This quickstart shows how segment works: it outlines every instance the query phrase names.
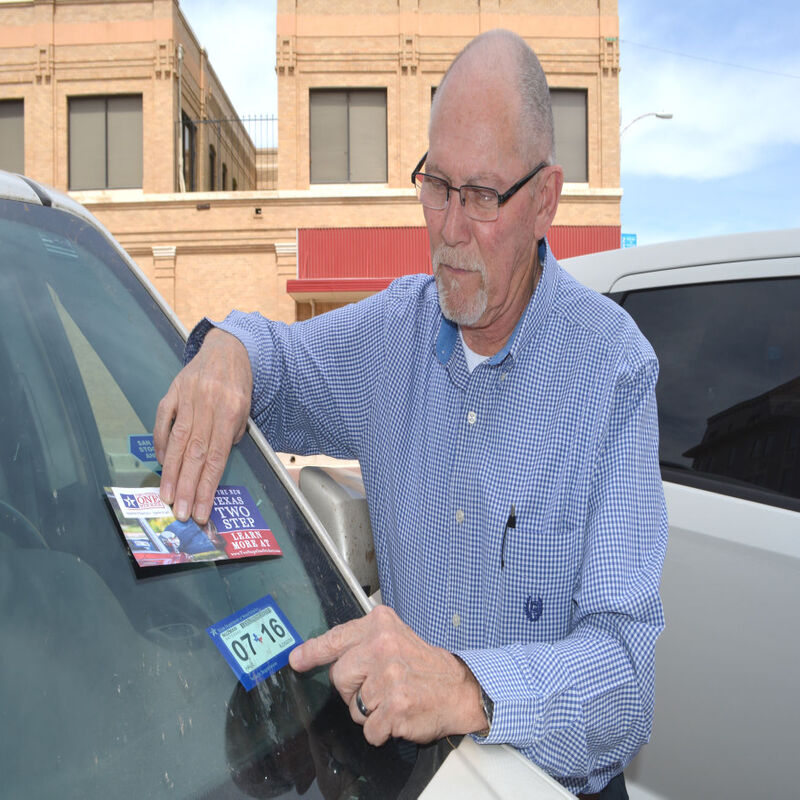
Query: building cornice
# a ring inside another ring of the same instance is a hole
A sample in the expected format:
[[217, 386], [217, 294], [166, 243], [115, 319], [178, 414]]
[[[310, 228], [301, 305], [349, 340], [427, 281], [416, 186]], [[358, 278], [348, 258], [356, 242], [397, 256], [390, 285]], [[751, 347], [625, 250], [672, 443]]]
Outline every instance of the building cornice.
[[562, 199], [566, 198], [570, 200], [587, 201], [600, 199], [619, 200], [623, 194], [623, 189], [620, 187], [592, 187], [587, 184], [577, 183], [565, 183], [561, 193]]
[[[200, 212], [216, 204], [227, 207], [248, 207], [271, 203], [301, 206], [306, 204], [341, 205], [365, 203], [378, 205], [387, 204], [413, 205], [417, 202], [415, 190], [380, 187], [370, 187], [345, 185], [316, 186], [308, 190], [166, 193], [145, 194], [139, 190], [92, 190], [71, 192], [70, 197], [94, 210], [130, 208], [153, 208], [171, 205], [177, 208], [195, 207]], [[587, 184], [575, 183], [565, 183], [562, 192], [562, 198], [573, 200], [621, 199], [623, 192], [620, 187], [592, 187]]]
[[418, 203], [414, 189], [390, 189], [383, 187], [373, 189], [360, 187], [343, 187], [338, 186], [297, 190], [174, 193], [160, 193], [146, 194], [138, 190], [91, 190], [70, 192], [70, 197], [93, 210], [132, 208], [155, 208], [169, 205], [179, 208], [195, 208], [199, 211], [207, 210], [216, 205], [228, 207], [249, 207], [269, 204], [299, 206], [312, 204], [332, 205], [369, 203], [377, 205], [388, 204], [404, 204], [412, 205]]

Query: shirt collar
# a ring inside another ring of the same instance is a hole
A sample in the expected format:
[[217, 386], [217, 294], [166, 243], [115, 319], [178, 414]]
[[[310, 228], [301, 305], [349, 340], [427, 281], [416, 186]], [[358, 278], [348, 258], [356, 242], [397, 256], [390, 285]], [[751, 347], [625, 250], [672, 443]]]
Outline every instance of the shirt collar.
[[[535, 291], [525, 311], [516, 325], [508, 341], [502, 349], [485, 362], [494, 365], [502, 363], [509, 355], [514, 355], [529, 340], [544, 318], [550, 305], [556, 280], [557, 263], [544, 237], [538, 244], [538, 255], [542, 271]], [[441, 364], [445, 364], [449, 361], [458, 338], [458, 325], [442, 316], [436, 343], [436, 355]]]

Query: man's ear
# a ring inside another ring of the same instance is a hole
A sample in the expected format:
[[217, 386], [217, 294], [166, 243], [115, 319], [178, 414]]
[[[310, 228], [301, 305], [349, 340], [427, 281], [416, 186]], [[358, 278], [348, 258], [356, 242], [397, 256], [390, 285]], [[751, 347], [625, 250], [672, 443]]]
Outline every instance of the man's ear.
[[536, 217], [534, 227], [537, 241], [544, 238], [552, 223], [556, 214], [564, 179], [563, 168], [559, 165], [545, 167], [537, 192], [537, 202]]

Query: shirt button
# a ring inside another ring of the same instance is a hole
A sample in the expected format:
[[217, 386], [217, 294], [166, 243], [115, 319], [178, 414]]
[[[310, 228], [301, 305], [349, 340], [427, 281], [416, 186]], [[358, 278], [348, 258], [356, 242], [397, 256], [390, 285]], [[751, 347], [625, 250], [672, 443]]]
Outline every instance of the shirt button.
[[454, 613], [452, 617], [452, 623], [455, 628], [459, 627], [461, 622], [460, 616], [458, 613]]
[[455, 514], [456, 521], [460, 524], [464, 522], [465, 516], [464, 512], [462, 509], [458, 509]]
[[475, 411], [469, 411], [467, 415], [467, 420], [470, 425], [474, 424], [475, 423], [477, 419], [477, 415]]

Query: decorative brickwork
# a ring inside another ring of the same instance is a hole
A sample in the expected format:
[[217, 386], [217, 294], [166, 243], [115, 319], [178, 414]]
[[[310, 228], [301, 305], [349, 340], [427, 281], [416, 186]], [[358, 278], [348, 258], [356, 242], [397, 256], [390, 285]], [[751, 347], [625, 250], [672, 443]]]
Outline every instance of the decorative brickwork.
[[293, 75], [296, 63], [295, 48], [295, 36], [279, 36], [276, 51], [276, 68], [279, 75]]
[[400, 64], [403, 74], [416, 74], [419, 61], [416, 44], [417, 34], [400, 34]]
[[45, 46], [37, 48], [37, 59], [36, 70], [34, 76], [35, 83], [40, 84], [50, 84], [54, 65], [54, 46], [51, 42]]
[[175, 59], [175, 49], [173, 40], [168, 40], [158, 41], [154, 43], [155, 49], [155, 75], [156, 79], [169, 79], [173, 72]]
[[[33, 178], [62, 190], [69, 189], [69, 102], [71, 97], [142, 95], [142, 187], [116, 190], [100, 189], [72, 193], [111, 230], [189, 327], [204, 314], [218, 319], [232, 306], [257, 310], [285, 322], [339, 304], [343, 298], [318, 296], [300, 310], [286, 290], [287, 280], [297, 278], [297, 229], [423, 226], [424, 219], [410, 182], [410, 171], [426, 148], [431, 95], [453, 57], [475, 35], [494, 26], [510, 27], [528, 40], [540, 56], [551, 86], [586, 91], [588, 183], [566, 185], [556, 221], [560, 231], [575, 226], [568, 241], [592, 248], [601, 240], [590, 231], [609, 230], [608, 243], [619, 229], [619, 57], [617, 0], [278, 0], [276, 49], [279, 113], [279, 148], [256, 141], [258, 135], [245, 125], [228, 134], [222, 122], [236, 116], [234, 108], [175, 0], [60, 1], [0, 3], [0, 99], [24, 100], [24, 171]], [[386, 91], [386, 184], [310, 184], [309, 91], [319, 88]], [[179, 192], [183, 114], [193, 132], [194, 192]], [[246, 127], [254, 145], [257, 181], [244, 179], [226, 142], [239, 141]]]
[[619, 68], [619, 42], [618, 37], [602, 37], [600, 43], [601, 65], [604, 76], [613, 75], [617, 75]]

